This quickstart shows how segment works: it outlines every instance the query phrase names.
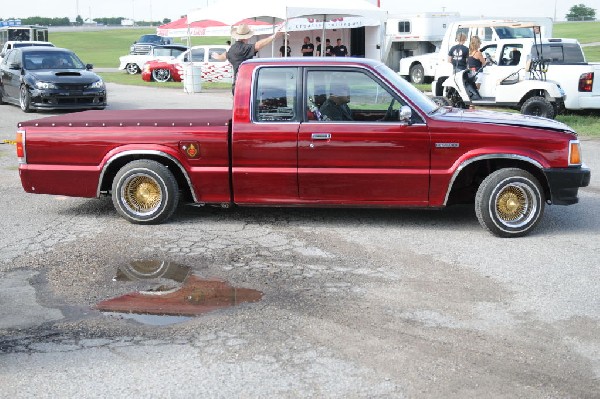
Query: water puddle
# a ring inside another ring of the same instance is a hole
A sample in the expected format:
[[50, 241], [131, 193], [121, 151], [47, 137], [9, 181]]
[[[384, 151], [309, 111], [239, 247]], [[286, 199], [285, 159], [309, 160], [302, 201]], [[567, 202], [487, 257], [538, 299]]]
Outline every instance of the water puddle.
[[191, 268], [172, 262], [156, 260], [135, 261], [120, 267], [113, 281], [143, 281], [149, 288], [126, 294], [122, 296], [100, 302], [94, 307], [108, 315], [116, 317], [129, 318], [145, 324], [156, 325], [165, 325], [185, 321], [195, 316], [247, 302], [258, 302], [262, 297], [262, 293], [253, 289], [233, 287], [225, 281], [217, 279], [203, 279], [191, 273]]

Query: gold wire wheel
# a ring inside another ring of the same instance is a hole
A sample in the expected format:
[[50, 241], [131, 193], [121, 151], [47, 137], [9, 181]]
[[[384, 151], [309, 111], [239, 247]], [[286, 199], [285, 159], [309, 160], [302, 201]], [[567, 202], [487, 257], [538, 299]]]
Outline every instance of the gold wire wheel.
[[536, 207], [533, 194], [528, 186], [521, 184], [513, 184], [502, 188], [496, 197], [495, 206], [497, 217], [505, 224], [515, 227], [520, 226], [528, 222], [534, 215]]
[[162, 201], [162, 191], [160, 186], [157, 181], [146, 175], [134, 175], [129, 178], [123, 186], [123, 202], [129, 207], [131, 211], [140, 214], [146, 214], [154, 212], [160, 205]]

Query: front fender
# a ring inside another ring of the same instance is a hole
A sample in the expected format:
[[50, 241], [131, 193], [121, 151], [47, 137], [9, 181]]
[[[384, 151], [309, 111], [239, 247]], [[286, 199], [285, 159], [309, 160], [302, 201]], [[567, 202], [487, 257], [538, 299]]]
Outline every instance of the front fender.
[[[443, 198], [434, 198], [432, 190], [431, 204], [435, 206], [437, 202], [442, 204], [440, 205], [446, 206], [455, 181], [463, 170], [470, 165], [482, 161], [491, 161], [495, 160], [504, 161], [508, 161], [525, 162], [541, 172], [550, 165], [540, 154], [529, 150], [526, 151], [516, 148], [489, 147], [491, 148], [482, 148], [465, 153], [459, 158], [455, 162], [448, 170], [438, 174], [439, 179], [434, 179], [436, 174], [432, 174], [432, 188], [436, 183], [446, 187]], [[444, 174], [447, 177], [443, 178]], [[438, 180], [437, 183], [433, 180]]]

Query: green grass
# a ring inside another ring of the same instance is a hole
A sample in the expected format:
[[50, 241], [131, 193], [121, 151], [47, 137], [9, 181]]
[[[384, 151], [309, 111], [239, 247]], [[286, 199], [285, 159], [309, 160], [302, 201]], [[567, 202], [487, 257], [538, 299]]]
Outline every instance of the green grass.
[[587, 61], [590, 62], [600, 62], [600, 46], [591, 46], [589, 47], [583, 47], [583, 50]]
[[[67, 48], [75, 52], [84, 63], [92, 63], [94, 67], [113, 68], [119, 67], [119, 57], [129, 54], [129, 48], [141, 35], [155, 33], [155, 28], [133, 28], [129, 29], [109, 29], [96, 31], [52, 32], [49, 36], [49, 40], [59, 47]], [[211, 44], [224, 44], [228, 37], [192, 37], [192, 45]], [[180, 38], [175, 39], [175, 44], [185, 44]]]
[[[109, 72], [97, 73], [102, 77], [105, 82], [129, 85], [164, 88], [183, 89], [183, 82], [167, 82], [163, 83], [151, 82], [142, 81], [141, 74], [131, 75], [123, 71], [121, 72]], [[230, 90], [231, 88], [231, 83], [203, 82], [202, 85], [203, 90], [217, 89]]]
[[581, 43], [585, 43], [600, 42], [600, 21], [596, 21], [594, 22], [573, 22], [557, 23], [553, 25], [553, 36], [559, 38], [561, 37], [566, 38], [575, 38]]
[[585, 112], [569, 112], [565, 114], [557, 116], [555, 119], [566, 124], [578, 132], [579, 135], [589, 137], [600, 138], [600, 111]]

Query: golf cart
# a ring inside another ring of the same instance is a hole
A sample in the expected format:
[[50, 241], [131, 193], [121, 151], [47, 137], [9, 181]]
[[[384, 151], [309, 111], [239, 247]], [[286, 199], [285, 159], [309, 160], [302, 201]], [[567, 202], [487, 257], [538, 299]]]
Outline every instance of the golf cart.
[[[538, 25], [528, 23], [523, 25], [532, 29], [534, 33], [534, 38], [516, 40], [512, 39], [501, 39], [480, 49], [488, 62], [479, 71], [463, 70], [452, 75], [443, 82], [443, 98], [435, 98], [438, 103], [448, 103], [453, 106], [461, 108], [467, 108], [474, 106], [506, 107], [520, 110], [522, 114], [553, 118], [563, 110], [565, 96], [564, 92], [556, 82], [546, 80], [546, 73], [548, 62], [541, 53], [542, 46], [536, 46], [540, 29]], [[522, 54], [532, 48], [539, 49], [539, 54]]]

